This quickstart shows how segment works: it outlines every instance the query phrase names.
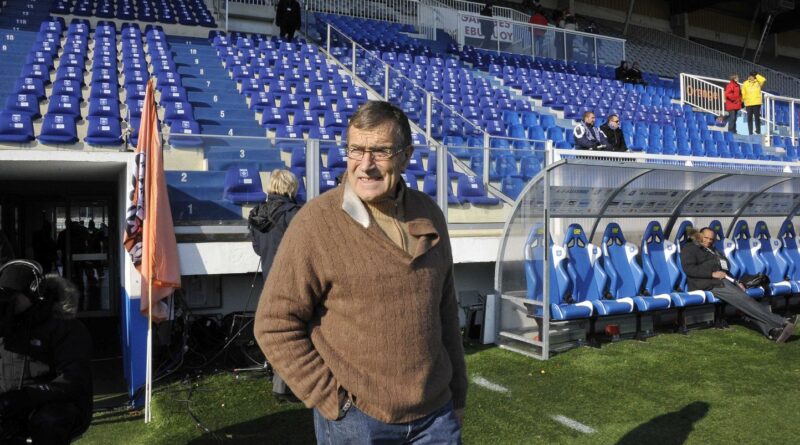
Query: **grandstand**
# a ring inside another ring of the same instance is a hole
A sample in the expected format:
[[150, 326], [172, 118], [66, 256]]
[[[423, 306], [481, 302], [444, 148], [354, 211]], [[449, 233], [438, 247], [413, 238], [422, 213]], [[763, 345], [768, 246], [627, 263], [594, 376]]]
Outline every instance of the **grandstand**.
[[[735, 315], [709, 292], [688, 292], [678, 257], [688, 227], [712, 227], [738, 275], [766, 272], [773, 284], [752, 297], [776, 310], [794, 311], [800, 289], [800, 257], [791, 220], [800, 208], [798, 142], [800, 89], [792, 76], [773, 71], [764, 92], [763, 136], [727, 132], [720, 124], [720, 79], [749, 63], [685, 55], [650, 40], [657, 32], [637, 25], [628, 36], [605, 24], [602, 35], [545, 29], [563, 50], [539, 51], [525, 13], [496, 6], [495, 26], [508, 31], [487, 48], [457, 24], [476, 20], [476, 4], [463, 1], [305, 2], [304, 27], [293, 43], [280, 40], [266, 24], [261, 31], [230, 28], [224, 4], [192, 0], [7, 0], [0, 15], [1, 51], [5, 68], [0, 74], [0, 224], [21, 256], [36, 255], [31, 243], [45, 231], [63, 255], [52, 266], [79, 282], [85, 298], [81, 312], [93, 330], [100, 357], [123, 356], [120, 372], [131, 396], [143, 380], [144, 322], [138, 315], [139, 277], [121, 245], [139, 129], [147, 82], [154, 78], [170, 202], [188, 303], [200, 316], [254, 310], [249, 287], [259, 263], [248, 239], [247, 214], [265, 198], [264, 187], [273, 168], [291, 169], [301, 180], [299, 198], [305, 202], [337, 186], [347, 163], [344, 155], [348, 118], [367, 100], [388, 100], [402, 107], [412, 122], [415, 151], [402, 180], [436, 200], [448, 219], [453, 245], [457, 290], [487, 294], [484, 340], [541, 359], [573, 347], [621, 337], [647, 338], [666, 328], [684, 332]], [[629, 153], [575, 152], [572, 128], [588, 109], [601, 121], [619, 114]], [[614, 67], [625, 57], [643, 62], [645, 86], [615, 80]], [[232, 1], [241, 17], [250, 5], [271, 9], [275, 1]], [[90, 224], [94, 242], [80, 246], [81, 234]]]

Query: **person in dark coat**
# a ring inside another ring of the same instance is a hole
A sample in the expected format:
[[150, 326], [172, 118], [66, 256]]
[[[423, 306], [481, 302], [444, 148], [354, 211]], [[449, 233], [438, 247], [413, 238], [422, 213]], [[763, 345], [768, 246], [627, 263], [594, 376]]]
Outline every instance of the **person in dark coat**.
[[779, 343], [783, 343], [791, 337], [794, 332], [797, 317], [793, 320], [786, 319], [767, 310], [746, 293], [743, 285], [729, 275], [729, 261], [724, 254], [714, 248], [715, 234], [711, 228], [706, 227], [693, 234], [694, 241], [685, 245], [681, 250], [680, 259], [682, 267], [687, 277], [688, 291], [702, 290], [712, 292], [714, 296], [737, 309], [753, 322], [766, 337]]
[[629, 67], [627, 62], [623, 60], [620, 64], [615, 70], [615, 79], [622, 82], [628, 82], [628, 77]]
[[267, 190], [268, 196], [266, 202], [258, 205], [251, 211], [248, 219], [250, 227], [253, 249], [261, 258], [262, 277], [266, 280], [280, 242], [289, 224], [301, 207], [295, 200], [298, 189], [298, 181], [294, 174], [287, 170], [276, 169], [272, 172]]
[[280, 0], [276, 7], [276, 13], [275, 24], [279, 26], [280, 30], [280, 37], [289, 42], [293, 41], [294, 33], [301, 27], [301, 7], [297, 0]]
[[600, 127], [600, 131], [605, 135], [606, 141], [605, 150], [610, 151], [623, 152], [627, 152], [628, 149], [625, 140], [623, 132], [620, 126], [620, 117], [616, 114], [612, 114], [608, 116], [607, 122]]
[[[9, 326], [3, 328], [4, 344], [6, 350], [23, 355], [47, 366], [48, 371], [33, 378], [18, 389], [12, 389], [0, 395], [0, 443], [25, 443], [28, 438], [35, 444], [65, 445], [88, 429], [91, 421], [93, 402], [93, 388], [91, 367], [92, 349], [91, 337], [86, 327], [76, 317], [79, 292], [75, 285], [56, 274], [48, 274], [40, 282], [41, 266], [23, 259], [9, 263], [0, 275], [0, 291], [4, 300], [10, 298], [15, 301], [13, 321], [4, 320]], [[31, 264], [35, 265], [38, 274], [32, 272]], [[40, 281], [38, 288], [32, 284]]]
[[[251, 233], [253, 249], [260, 256], [263, 279], [266, 281], [274, 259], [283, 236], [290, 223], [301, 207], [295, 200], [299, 185], [296, 176], [288, 170], [274, 169], [271, 174], [267, 190], [268, 195], [265, 203], [260, 204], [251, 211], [248, 219]], [[298, 400], [277, 373], [273, 373], [273, 394], [277, 399], [295, 402]]]
[[[480, 19], [481, 33], [483, 37], [483, 41], [481, 47], [484, 49], [489, 49], [490, 47], [491, 41], [495, 26], [495, 22], [492, 20]], [[493, 2], [490, 0], [485, 3], [485, 5], [480, 12], [480, 15], [486, 17], [493, 17]]]

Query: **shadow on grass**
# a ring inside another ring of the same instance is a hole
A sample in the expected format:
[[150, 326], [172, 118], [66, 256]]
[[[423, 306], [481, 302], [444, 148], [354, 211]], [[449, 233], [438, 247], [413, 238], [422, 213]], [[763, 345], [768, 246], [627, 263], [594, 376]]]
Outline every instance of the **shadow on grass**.
[[663, 445], [680, 445], [684, 443], [693, 429], [693, 425], [708, 413], [710, 406], [707, 402], [698, 401], [692, 403], [677, 411], [658, 416], [628, 432], [618, 441], [616, 445], [638, 445], [652, 443]]
[[282, 411], [267, 415], [256, 419], [225, 427], [188, 442], [188, 445], [236, 444], [287, 444], [285, 445], [315, 443], [313, 416], [311, 410], [303, 408]]

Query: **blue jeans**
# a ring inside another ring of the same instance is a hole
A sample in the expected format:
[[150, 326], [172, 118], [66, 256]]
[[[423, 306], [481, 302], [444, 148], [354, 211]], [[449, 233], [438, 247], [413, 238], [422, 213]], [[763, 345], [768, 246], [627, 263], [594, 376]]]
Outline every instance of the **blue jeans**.
[[461, 430], [454, 412], [452, 402], [448, 402], [446, 405], [429, 415], [411, 422], [396, 424], [388, 424], [375, 419], [367, 415], [354, 406], [350, 407], [344, 417], [335, 421], [328, 420], [321, 415], [317, 409], [313, 409], [315, 430], [318, 445], [360, 444], [405, 444], [412, 443], [421, 445], [432, 444], [461, 444]]

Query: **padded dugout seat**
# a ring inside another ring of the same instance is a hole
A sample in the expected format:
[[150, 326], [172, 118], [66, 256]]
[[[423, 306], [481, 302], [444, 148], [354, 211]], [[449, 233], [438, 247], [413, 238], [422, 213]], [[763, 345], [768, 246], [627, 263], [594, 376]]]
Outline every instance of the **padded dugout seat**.
[[589, 243], [582, 227], [578, 224], [571, 224], [567, 229], [563, 245], [567, 253], [566, 270], [572, 283], [573, 297], [578, 301], [591, 301], [597, 316], [606, 316], [633, 313], [635, 306], [633, 299], [628, 297], [616, 298], [608, 291], [608, 277], [601, 264], [600, 259], [602, 255], [601, 249], [594, 245]]
[[[674, 243], [666, 239], [660, 224], [656, 221], [651, 221], [647, 226], [643, 234], [641, 249], [641, 259], [645, 280], [643, 288], [652, 296], [669, 296], [672, 307], [682, 308], [690, 306], [701, 305], [712, 301], [710, 292], [700, 290], [694, 291], [686, 291], [686, 278], [681, 266], [679, 255], [680, 251], [678, 242]], [[684, 233], [692, 225], [686, 220], [681, 226], [678, 233]]]
[[[766, 264], [762, 260], [760, 255], [761, 243], [757, 240], [752, 238], [746, 221], [740, 220], [736, 224], [732, 233], [732, 237], [736, 247], [736, 257], [741, 268], [741, 273], [746, 274], [753, 275], [767, 272]], [[762, 288], [752, 288], [745, 291], [750, 295], [756, 298], [764, 297], [765, 293]]]
[[[545, 247], [545, 238], [544, 227], [542, 223], [537, 223], [532, 226], [524, 247], [525, 273], [527, 288], [527, 299], [543, 302], [544, 296], [543, 290], [544, 256], [544, 248], [551, 249], [549, 297], [550, 301], [549, 309], [551, 320], [560, 321], [591, 318], [594, 314], [594, 306], [590, 301], [574, 299], [571, 295], [571, 283], [566, 270], [567, 253], [564, 247], [555, 245], [550, 241], [549, 245]], [[542, 310], [537, 307], [534, 312], [536, 316], [542, 316]], [[573, 300], [567, 303], [568, 298]]]
[[760, 244], [760, 257], [766, 266], [766, 274], [770, 280], [768, 287], [770, 296], [782, 296], [792, 294], [792, 283], [787, 280], [789, 265], [785, 258], [780, 255], [782, 244], [780, 240], [771, 238], [767, 224], [763, 221], [758, 221], [753, 232], [753, 236]]
[[796, 239], [796, 235], [793, 224], [790, 220], [786, 220], [782, 225], [777, 238], [782, 242], [782, 248], [780, 252], [781, 256], [786, 260], [790, 267], [787, 274], [790, 279], [793, 293], [800, 293], [800, 248], [797, 243]]
[[602, 245], [604, 264], [604, 269], [609, 278], [609, 292], [617, 299], [631, 297], [638, 311], [643, 312], [670, 309], [672, 299], [669, 294], [658, 294], [642, 295], [641, 291], [644, 278], [643, 270], [638, 264], [636, 260], [639, 250], [634, 244], [627, 242], [618, 223], [609, 223], [606, 228], [603, 236]]

